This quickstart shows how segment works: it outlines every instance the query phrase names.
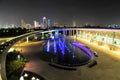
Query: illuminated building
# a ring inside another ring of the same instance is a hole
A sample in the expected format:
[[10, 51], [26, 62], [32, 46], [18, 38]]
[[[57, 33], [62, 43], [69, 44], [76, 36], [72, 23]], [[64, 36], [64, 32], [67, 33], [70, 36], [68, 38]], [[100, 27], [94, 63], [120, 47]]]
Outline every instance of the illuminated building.
[[15, 25], [13, 24], [11, 24], [11, 28], [15, 28]]
[[50, 26], [51, 28], [51, 22], [49, 18], [48, 21], [48, 30], [49, 28]]
[[76, 25], [76, 21], [73, 21], [73, 27], [74, 27], [78, 26]]
[[40, 27], [39, 22], [35, 21], [34, 22], [34, 27], [36, 28]]
[[46, 17], [43, 17], [40, 21], [40, 28], [45, 29], [49, 29], [50, 25], [51, 27], [51, 23], [50, 19], [47, 19]]
[[5, 28], [8, 28], [8, 24], [7, 25], [6, 23]]
[[2, 25], [0, 25], [0, 30], [2, 27]]
[[119, 37], [120, 33], [118, 29], [118, 31], [116, 30], [110, 30], [100, 29], [102, 30], [98, 29], [95, 29], [91, 30], [82, 30], [84, 31], [79, 30], [78, 33], [78, 37], [82, 39], [86, 40], [97, 45], [106, 47], [110, 49], [111, 50], [116, 50], [120, 51], [119, 46], [120, 48], [120, 35]]
[[45, 17], [43, 17], [43, 20], [42, 25], [43, 23], [42, 28], [47, 28], [48, 26], [47, 18]]
[[110, 24], [112, 25], [108, 25], [105, 27], [110, 28], [120, 28], [120, 25], [114, 24]]
[[46, 17], [43, 17], [43, 23], [46, 24], [47, 24], [47, 20]]
[[53, 26], [59, 26], [59, 23], [57, 22], [52, 23], [55, 25]]
[[32, 26], [30, 24], [26, 24], [26, 29], [31, 29]]
[[22, 18], [21, 23], [21, 28], [25, 28], [26, 26], [26, 24], [24, 20]]

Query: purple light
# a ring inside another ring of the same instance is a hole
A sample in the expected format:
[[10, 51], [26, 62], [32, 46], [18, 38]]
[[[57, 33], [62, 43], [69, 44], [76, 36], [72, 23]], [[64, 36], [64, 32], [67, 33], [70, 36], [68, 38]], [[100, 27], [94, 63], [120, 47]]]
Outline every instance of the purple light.
[[56, 49], [56, 43], [54, 39], [54, 51], [55, 55], [57, 50]]
[[90, 50], [85, 47], [83, 46], [85, 45], [75, 42], [72, 43], [72, 44], [78, 47], [87, 53], [87, 54], [91, 59], [93, 56]]

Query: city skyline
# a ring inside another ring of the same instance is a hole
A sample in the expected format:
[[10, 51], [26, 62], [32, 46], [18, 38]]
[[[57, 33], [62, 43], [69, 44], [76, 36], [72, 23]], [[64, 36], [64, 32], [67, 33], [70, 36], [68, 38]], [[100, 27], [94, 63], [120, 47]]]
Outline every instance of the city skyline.
[[51, 0], [53, 1], [49, 0], [18, 0], [20, 1], [12, 0], [0, 0], [0, 25], [9, 24], [21, 24], [21, 19], [23, 19], [27, 22], [26, 23], [34, 24], [33, 21], [35, 20], [39, 21], [40, 19], [41, 18], [45, 16], [50, 19], [54, 22], [59, 22], [59, 23], [64, 25], [68, 24], [72, 24], [73, 21], [77, 21], [75, 22], [79, 25], [87, 24], [86, 23], [94, 25], [98, 25], [115, 24], [120, 24], [120, 18], [119, 13], [120, 15], [119, 6], [120, 8], [119, 1], [112, 1], [114, 0], [109, 1], [109, 0], [100, 1], [90, 0], [92, 1], [84, 0]]

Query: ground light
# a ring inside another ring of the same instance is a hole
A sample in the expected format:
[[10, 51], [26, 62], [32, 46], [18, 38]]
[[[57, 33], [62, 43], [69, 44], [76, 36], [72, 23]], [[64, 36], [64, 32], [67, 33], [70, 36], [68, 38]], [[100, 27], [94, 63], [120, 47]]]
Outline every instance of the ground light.
[[32, 76], [31, 80], [35, 80], [37, 78], [33, 77]]
[[28, 77], [28, 74], [26, 73], [25, 72], [24, 77]]
[[21, 75], [20, 80], [24, 80], [24, 77], [22, 76]]
[[18, 55], [17, 58], [20, 59], [20, 55]]

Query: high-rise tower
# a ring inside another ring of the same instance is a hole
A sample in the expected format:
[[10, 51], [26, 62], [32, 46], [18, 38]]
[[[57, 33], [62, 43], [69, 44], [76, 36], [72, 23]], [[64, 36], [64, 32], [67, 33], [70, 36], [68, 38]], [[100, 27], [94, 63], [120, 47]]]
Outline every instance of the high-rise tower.
[[34, 27], [37, 28], [40, 26], [39, 23], [40, 22], [34, 21]]
[[40, 23], [41, 27], [41, 28], [46, 29], [48, 26], [48, 22], [46, 17], [43, 17], [42, 20], [41, 25]]
[[73, 27], [74, 27], [78, 26], [76, 25], [76, 21], [73, 21]]
[[24, 20], [22, 18], [21, 23], [21, 28], [26, 28], [26, 24]]

